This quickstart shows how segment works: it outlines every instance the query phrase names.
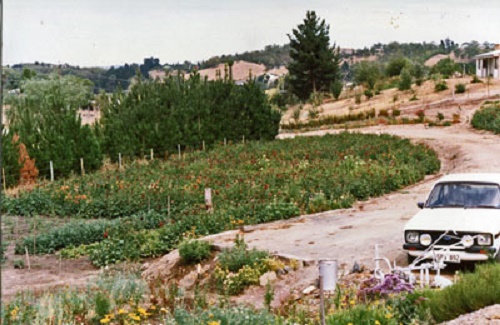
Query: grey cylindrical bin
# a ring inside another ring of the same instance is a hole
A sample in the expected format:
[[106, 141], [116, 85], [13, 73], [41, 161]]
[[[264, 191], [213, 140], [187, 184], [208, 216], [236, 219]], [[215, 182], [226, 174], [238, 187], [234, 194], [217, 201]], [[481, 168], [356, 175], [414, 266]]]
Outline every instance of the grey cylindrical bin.
[[319, 260], [319, 273], [321, 277], [322, 275], [323, 281], [323, 290], [328, 291], [335, 291], [338, 277], [338, 264], [337, 260]]

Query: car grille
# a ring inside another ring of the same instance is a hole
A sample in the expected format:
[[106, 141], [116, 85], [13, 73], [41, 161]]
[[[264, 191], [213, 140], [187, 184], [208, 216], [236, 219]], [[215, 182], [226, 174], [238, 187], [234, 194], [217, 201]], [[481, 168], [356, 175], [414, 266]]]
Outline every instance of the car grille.
[[[459, 232], [455, 233], [449, 233], [438, 241], [435, 245], [441, 245], [443, 246], [452, 245], [460, 242], [462, 237], [465, 235], [469, 235], [473, 236], [476, 234], [469, 233]], [[441, 232], [436, 231], [432, 232], [425, 232], [430, 235], [432, 239], [432, 243], [433, 243], [445, 232]]]

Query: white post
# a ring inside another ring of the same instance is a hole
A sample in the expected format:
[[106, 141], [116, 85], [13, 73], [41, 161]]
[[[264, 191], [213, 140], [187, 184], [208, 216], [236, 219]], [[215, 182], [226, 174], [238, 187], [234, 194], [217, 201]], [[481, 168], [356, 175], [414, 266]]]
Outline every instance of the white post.
[[212, 196], [211, 188], [205, 188], [205, 200], [206, 210], [210, 213], [214, 212], [213, 211]]
[[53, 161], [50, 161], [50, 178], [53, 183], [54, 180], [54, 174]]
[[179, 161], [181, 158], [181, 147], [179, 143], [178, 145], [178, 151]]
[[81, 173], [83, 177], [85, 175], [84, 162], [83, 158], [80, 159], [81, 169]]
[[154, 152], [152, 148], [150, 151], [150, 159], [153, 160], [154, 158]]
[[225, 138], [224, 138], [224, 145], [225, 147], [227, 143], [227, 139]]
[[378, 244], [375, 244], [375, 270], [378, 272], [380, 270], [379, 259], [380, 258], [379, 255], [379, 249]]
[[244, 145], [245, 143], [245, 137], [243, 134], [242, 141]]
[[203, 139], [202, 144], [202, 150], [205, 151], [205, 142]]
[[5, 193], [6, 191], [6, 183], [5, 174], [5, 170], [6, 169], [2, 168], [2, 173], [3, 187]]
[[119, 169], [120, 171], [122, 168], [122, 157], [120, 152], [118, 155]]

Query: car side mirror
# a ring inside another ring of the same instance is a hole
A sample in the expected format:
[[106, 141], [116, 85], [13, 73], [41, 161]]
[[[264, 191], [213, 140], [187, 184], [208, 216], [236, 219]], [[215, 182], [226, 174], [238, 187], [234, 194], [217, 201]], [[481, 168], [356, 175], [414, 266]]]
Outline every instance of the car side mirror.
[[426, 203], [422, 202], [418, 202], [417, 205], [420, 209], [423, 209], [424, 208], [424, 204]]

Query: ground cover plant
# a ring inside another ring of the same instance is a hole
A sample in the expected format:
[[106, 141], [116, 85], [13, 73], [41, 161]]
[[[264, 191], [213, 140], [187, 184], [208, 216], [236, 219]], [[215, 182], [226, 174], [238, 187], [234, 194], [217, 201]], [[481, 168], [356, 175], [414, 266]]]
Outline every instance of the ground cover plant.
[[[320, 325], [317, 301], [308, 296], [303, 299], [286, 302], [286, 308], [258, 310], [231, 303], [226, 295], [210, 296], [206, 287], [199, 287], [192, 296], [173, 283], [148, 283], [133, 272], [114, 272], [106, 272], [83, 288], [75, 288], [63, 287], [43, 292], [20, 292], [14, 299], [2, 304], [0, 314], [2, 324], [104, 324], [167, 324], [178, 325], [205, 324], [209, 325], [260, 324], [284, 324]], [[325, 304], [327, 324], [336, 325], [361, 324], [395, 325], [402, 324], [434, 324], [452, 319], [462, 314], [474, 311], [487, 306], [500, 303], [500, 264], [491, 263], [477, 266], [475, 272], [460, 275], [455, 284], [444, 289], [419, 289], [411, 292], [399, 289], [386, 281], [378, 284], [355, 277], [340, 280], [335, 293], [327, 298]], [[381, 285], [386, 289], [385, 294], [365, 296], [366, 288], [375, 288]]]
[[485, 102], [483, 106], [477, 111], [475, 113], [471, 122], [472, 126], [477, 129], [490, 131], [496, 134], [500, 134], [500, 103], [497, 101], [493, 102]]
[[[245, 225], [263, 223], [309, 213], [348, 207], [355, 201], [381, 195], [421, 180], [425, 175], [439, 170], [440, 164], [435, 153], [424, 145], [412, 145], [409, 141], [387, 135], [342, 134], [319, 137], [308, 137], [265, 143], [254, 142], [236, 145], [221, 146], [212, 151], [195, 152], [180, 159], [174, 157], [169, 160], [130, 165], [123, 171], [111, 170], [41, 185], [33, 190], [20, 193], [18, 197], [7, 198], [5, 203], [6, 213], [14, 215], [30, 215], [35, 214], [88, 219], [97, 218], [110, 220], [88, 221], [76, 220], [67, 225], [36, 236], [28, 236], [18, 243], [17, 250], [21, 254], [25, 247], [38, 253], [51, 253], [57, 250], [95, 243], [88, 251], [95, 265], [105, 265], [127, 259], [137, 259], [168, 252], [177, 246], [185, 233], [192, 231], [195, 236], [204, 236]], [[204, 202], [204, 188], [213, 188], [214, 212], [207, 211]]]

